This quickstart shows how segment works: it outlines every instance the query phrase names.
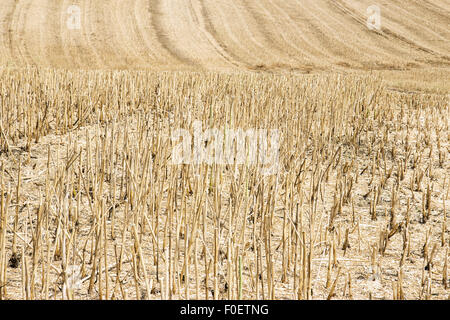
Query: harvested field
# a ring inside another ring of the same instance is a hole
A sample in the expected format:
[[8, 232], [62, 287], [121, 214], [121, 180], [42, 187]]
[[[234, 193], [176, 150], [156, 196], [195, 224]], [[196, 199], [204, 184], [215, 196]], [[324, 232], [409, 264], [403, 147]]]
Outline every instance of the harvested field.
[[[286, 0], [204, 1], [89, 1], [5, 0], [0, 9], [0, 250], [0, 300], [29, 299], [449, 299], [448, 272], [450, 237], [448, 214], [450, 207], [450, 139], [449, 120], [450, 82], [449, 1], [395, 0], [381, 5], [382, 29], [369, 31], [366, 24], [369, 1]], [[81, 8], [81, 29], [66, 28], [67, 9], [71, 4]]]

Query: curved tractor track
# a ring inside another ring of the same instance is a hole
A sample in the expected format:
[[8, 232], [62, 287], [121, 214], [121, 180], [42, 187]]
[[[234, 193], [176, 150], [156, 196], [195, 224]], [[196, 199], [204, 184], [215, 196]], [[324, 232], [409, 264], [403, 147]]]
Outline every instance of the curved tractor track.
[[[306, 72], [318, 70], [348, 69], [367, 70], [401, 70], [431, 66], [450, 67], [450, 0], [400, 0], [386, 1], [380, 5], [382, 22], [380, 31], [372, 31], [367, 28], [367, 8], [374, 3], [370, 0], [355, 1], [349, 0], [169, 0], [105, 0], [101, 1], [85, 0], [2, 0], [0, 7], [0, 64], [13, 66], [32, 65], [67, 68], [181, 70], [296, 70]], [[67, 27], [69, 5], [78, 5], [81, 13], [81, 30], [72, 30]]]

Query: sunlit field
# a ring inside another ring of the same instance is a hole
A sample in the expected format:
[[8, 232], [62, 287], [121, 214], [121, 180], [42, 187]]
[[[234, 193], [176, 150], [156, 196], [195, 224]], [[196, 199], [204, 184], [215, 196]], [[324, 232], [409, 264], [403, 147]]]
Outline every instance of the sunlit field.
[[450, 87], [450, 3], [446, 1], [395, 0], [376, 7], [369, 1], [284, 0], [94, 1], [4, 0], [0, 8], [0, 300], [43, 299], [231, 299], [235, 300], [358, 299], [449, 299], [450, 134], [449, 125]]

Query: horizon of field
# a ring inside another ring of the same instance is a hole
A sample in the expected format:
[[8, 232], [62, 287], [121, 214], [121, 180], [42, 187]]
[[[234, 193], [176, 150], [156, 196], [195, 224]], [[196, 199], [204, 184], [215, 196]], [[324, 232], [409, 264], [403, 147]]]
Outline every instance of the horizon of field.
[[[46, 67], [77, 69], [119, 69], [174, 70], [252, 71], [308, 73], [338, 72], [343, 73], [367, 71], [380, 73], [393, 87], [411, 89], [448, 92], [450, 60], [450, 1], [426, 0], [399, 0], [377, 3], [372, 0], [355, 1], [345, 0], [251, 0], [239, 1], [191, 0], [155, 1], [137, 0], [113, 1], [97, 1], [3, 0], [0, 10], [0, 64], [12, 66], [32, 65]], [[367, 25], [378, 9], [378, 26], [371, 28]], [[78, 26], [69, 25], [76, 14]]]

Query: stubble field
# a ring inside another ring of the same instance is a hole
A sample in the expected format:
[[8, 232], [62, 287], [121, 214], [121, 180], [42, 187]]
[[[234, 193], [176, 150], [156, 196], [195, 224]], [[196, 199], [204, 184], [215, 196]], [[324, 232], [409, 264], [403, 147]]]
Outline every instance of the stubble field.
[[[392, 1], [381, 5], [381, 30], [370, 30], [366, 24], [369, 1], [174, 1], [55, 1], [5, 0], [0, 7], [0, 299], [448, 299], [450, 155], [449, 132], [450, 8], [449, 1]], [[81, 7], [81, 28], [73, 30], [66, 25], [69, 5]], [[220, 156], [231, 132], [245, 133], [231, 141], [230, 157], [225, 160]], [[178, 148], [193, 154], [181, 164], [175, 160]], [[196, 149], [202, 152], [200, 160], [194, 161]], [[201, 122], [201, 137], [195, 128]], [[264, 135], [252, 135], [256, 129]]]

